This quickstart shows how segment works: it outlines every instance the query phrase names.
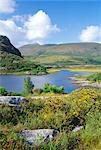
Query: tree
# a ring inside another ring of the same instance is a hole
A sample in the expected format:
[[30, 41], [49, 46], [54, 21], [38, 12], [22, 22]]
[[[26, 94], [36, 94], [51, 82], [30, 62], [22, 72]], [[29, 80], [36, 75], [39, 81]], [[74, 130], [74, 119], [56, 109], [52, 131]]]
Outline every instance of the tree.
[[32, 82], [30, 77], [26, 77], [24, 80], [24, 94], [26, 94], [27, 95], [32, 93], [32, 89], [34, 88], [34, 84]]

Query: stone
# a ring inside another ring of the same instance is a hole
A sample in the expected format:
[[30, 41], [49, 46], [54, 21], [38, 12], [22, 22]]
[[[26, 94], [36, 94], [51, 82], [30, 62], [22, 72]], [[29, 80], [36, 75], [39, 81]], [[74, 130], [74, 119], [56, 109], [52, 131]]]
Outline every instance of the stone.
[[84, 127], [82, 126], [77, 126], [71, 131], [76, 132], [82, 129]]
[[53, 139], [58, 133], [58, 131], [53, 129], [38, 129], [36, 130], [25, 130], [21, 131], [21, 134], [24, 138], [28, 144], [35, 144], [33, 145], [37, 146], [45, 142], [47, 142]]
[[12, 106], [16, 106], [20, 105], [20, 103], [28, 101], [23, 97], [19, 96], [0, 96], [0, 104], [7, 104]]

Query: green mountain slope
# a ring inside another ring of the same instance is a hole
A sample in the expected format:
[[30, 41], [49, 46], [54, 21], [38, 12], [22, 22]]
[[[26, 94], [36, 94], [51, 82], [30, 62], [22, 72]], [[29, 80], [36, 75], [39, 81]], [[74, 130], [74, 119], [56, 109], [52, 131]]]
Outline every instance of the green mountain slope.
[[11, 70], [9, 69], [15, 69], [15, 65], [17, 68], [17, 64], [22, 60], [22, 56], [20, 51], [12, 45], [9, 39], [5, 36], [0, 35], [0, 67], [3, 68]]
[[48, 44], [44, 45], [34, 44], [25, 45], [19, 48], [23, 56], [31, 60], [39, 63], [55, 65], [64, 66], [64, 65], [81, 64], [96, 64], [100, 65], [101, 63], [101, 44], [95, 43], [73, 43], [69, 44]]
[[27, 71], [27, 74], [46, 74], [47, 72], [45, 67], [40, 65], [41, 64], [37, 64], [29, 60], [23, 59], [22, 58], [21, 52], [13, 46], [8, 38], [4, 36], [0, 36], [0, 73], [9, 73], [14, 72], [12, 73], [17, 72], [21, 72], [26, 73]]

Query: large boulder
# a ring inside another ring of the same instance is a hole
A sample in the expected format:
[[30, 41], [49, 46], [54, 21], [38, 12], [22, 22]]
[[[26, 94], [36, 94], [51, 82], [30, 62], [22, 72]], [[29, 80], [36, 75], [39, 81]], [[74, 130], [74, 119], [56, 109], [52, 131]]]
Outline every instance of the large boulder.
[[0, 104], [6, 104], [16, 106], [20, 105], [20, 103], [28, 101], [23, 97], [19, 96], [0, 96]]
[[23, 130], [21, 133], [21, 134], [28, 144], [35, 144], [33, 145], [37, 146], [45, 142], [47, 142], [53, 139], [58, 133], [58, 131], [53, 129], [39, 129], [35, 130]]

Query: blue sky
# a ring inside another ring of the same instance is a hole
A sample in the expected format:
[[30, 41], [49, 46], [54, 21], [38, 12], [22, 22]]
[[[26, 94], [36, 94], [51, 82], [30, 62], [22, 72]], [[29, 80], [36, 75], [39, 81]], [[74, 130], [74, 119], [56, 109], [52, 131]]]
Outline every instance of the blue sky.
[[[0, 20], [2, 21], [6, 21], [6, 26], [7, 26], [7, 20], [12, 20], [16, 24], [17, 28], [21, 27], [22, 29], [24, 28], [26, 23], [25, 22], [30, 26], [28, 19], [28, 15], [33, 16], [37, 15], [36, 16], [37, 18], [36, 22], [38, 19], [38, 17], [42, 15], [44, 21], [44, 17], [46, 20], [45, 19], [46, 24], [42, 22], [42, 24], [44, 29], [42, 29], [42, 26], [39, 25], [38, 29], [36, 29], [35, 25], [31, 22], [31, 29], [27, 28], [30, 32], [27, 31], [22, 33], [24, 37], [27, 35], [26, 39], [21, 39], [26, 45], [29, 41], [29, 43], [38, 42], [43, 44], [46, 43], [59, 43], [80, 42], [100, 42], [101, 40], [101, 11], [100, 13], [101, 7], [101, 2], [96, 0], [88, 0], [90, 1], [84, 0], [80, 1], [58, 0], [55, 1], [51, 0], [50, 1], [46, 0], [45, 1], [41, 0], [36, 0], [38, 1], [32, 0], [6, 0], [10, 2], [9, 3], [13, 1], [14, 2], [14, 6], [10, 6], [15, 8], [12, 10], [11, 8], [11, 12], [5, 12], [8, 10], [6, 9], [0, 11]], [[3, 33], [8, 36], [9, 36], [12, 41], [16, 35], [19, 36], [20, 32], [15, 34], [11, 35], [11, 31], [9, 31], [5, 33], [2, 28], [3, 28], [1, 24], [0, 29], [1, 33]], [[38, 30], [40, 30], [40, 34], [45, 32], [45, 24], [47, 27], [47, 23], [50, 27], [50, 29], [43, 37], [37, 37], [37, 30]], [[26, 19], [22, 22], [14, 19], [14, 16], [19, 16]], [[51, 23], [47, 22], [47, 20], [47, 19], [51, 19]], [[34, 33], [30, 36], [31, 30]], [[2, 6], [4, 7], [8, 4], [6, 3]], [[35, 17], [30, 18], [34, 21]], [[1, 0], [3, 4], [3, 1], [7, 1], [5, 0]], [[40, 14], [39, 15], [36, 13], [40, 12]], [[35, 32], [36, 36], [35, 38], [34, 35]], [[20, 38], [15, 38], [15, 40], [16, 40]], [[48, 15], [48, 18], [45, 16]], [[6, 8], [11, 7], [9, 6]], [[32, 27], [33, 24], [34, 27]], [[5, 23], [5, 22], [1, 22], [4, 23]]]

